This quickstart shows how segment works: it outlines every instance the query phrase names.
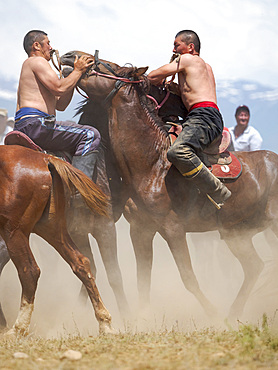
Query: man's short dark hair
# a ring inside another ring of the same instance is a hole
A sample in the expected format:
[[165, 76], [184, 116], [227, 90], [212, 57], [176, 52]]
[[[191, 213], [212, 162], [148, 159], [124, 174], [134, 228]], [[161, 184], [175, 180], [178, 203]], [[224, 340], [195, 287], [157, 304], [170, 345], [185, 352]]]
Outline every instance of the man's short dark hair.
[[236, 110], [235, 115], [236, 116], [239, 114], [243, 111], [246, 112], [250, 117], [250, 111], [248, 107], [249, 106], [243, 105], [239, 105], [241, 106], [238, 106]]
[[47, 34], [43, 31], [37, 30], [30, 30], [25, 36], [23, 41], [23, 45], [24, 49], [28, 55], [29, 56], [31, 52], [34, 42], [39, 42], [40, 44]]
[[194, 31], [190, 30], [183, 30], [179, 32], [178, 32], [176, 36], [176, 38], [181, 36], [181, 40], [187, 44], [192, 43], [193, 43], [195, 47], [195, 51], [198, 53], [200, 53], [201, 43], [199, 37]]

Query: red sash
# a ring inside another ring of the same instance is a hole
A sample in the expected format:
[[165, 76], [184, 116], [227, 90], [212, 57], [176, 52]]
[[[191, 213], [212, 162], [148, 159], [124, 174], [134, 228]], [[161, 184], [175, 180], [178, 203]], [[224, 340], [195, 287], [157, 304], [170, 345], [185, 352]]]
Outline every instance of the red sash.
[[203, 102], [197, 103], [192, 106], [189, 110], [190, 113], [193, 109], [194, 109], [202, 107], [212, 107], [217, 109], [218, 110], [219, 110], [218, 106], [214, 103], [209, 101], [205, 101]]

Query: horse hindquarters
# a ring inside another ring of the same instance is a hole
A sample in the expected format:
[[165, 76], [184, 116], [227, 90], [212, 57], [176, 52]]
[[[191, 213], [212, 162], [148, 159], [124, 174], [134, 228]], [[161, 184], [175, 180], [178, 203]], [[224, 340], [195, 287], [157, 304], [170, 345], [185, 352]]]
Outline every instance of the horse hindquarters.
[[85, 286], [95, 311], [95, 316], [99, 323], [99, 329], [100, 333], [109, 333], [113, 332], [111, 325], [111, 317], [108, 311], [102, 301], [90, 268], [90, 260], [80, 252], [69, 235], [67, 230], [65, 212], [65, 196], [63, 184], [61, 177], [55, 169], [51, 168], [53, 181], [51, 199], [43, 216], [36, 226], [34, 231], [54, 247], [61, 256], [70, 266], [72, 270], [82, 282]]
[[0, 171], [1, 185], [0, 189], [2, 196], [0, 199], [0, 208], [1, 212], [0, 223], [0, 233], [6, 244], [9, 254], [17, 270], [22, 289], [21, 301], [19, 313], [13, 328], [7, 334], [24, 334], [28, 333], [38, 280], [40, 275], [40, 270], [35, 260], [29, 245], [29, 236], [38, 220], [40, 219], [49, 197], [51, 184], [51, 177], [42, 154], [33, 152], [31, 150], [17, 146], [12, 146], [5, 148], [3, 146], [0, 152], [1, 162]]

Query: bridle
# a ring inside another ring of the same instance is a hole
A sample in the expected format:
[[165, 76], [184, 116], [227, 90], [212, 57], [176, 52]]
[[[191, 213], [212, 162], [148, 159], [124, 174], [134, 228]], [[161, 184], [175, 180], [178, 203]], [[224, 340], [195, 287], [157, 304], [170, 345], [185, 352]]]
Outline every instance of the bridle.
[[[50, 54], [51, 60], [53, 65], [59, 73], [61, 79], [62, 78], [63, 78], [61, 63], [61, 59], [59, 55], [59, 51], [56, 49], [52, 49]], [[57, 60], [58, 66], [56, 64], [53, 57], [54, 56], [54, 54]]]
[[[117, 80], [117, 81], [114, 88], [109, 94], [105, 100], [105, 102], [111, 101], [111, 100], [116, 93], [125, 83], [130, 84], [137, 84], [142, 83], [142, 80], [134, 80], [127, 78], [118, 76], [116, 72], [109, 64], [102, 61], [98, 58], [99, 52], [99, 50], [96, 50], [94, 56], [95, 60], [95, 64], [94, 68], [89, 71], [88, 76], [88, 77], [93, 75], [100, 76], [111, 79]], [[169, 97], [170, 95], [170, 91], [168, 90], [165, 97], [161, 103], [159, 104], [156, 99], [152, 96], [150, 95], [146, 95], [150, 100], [154, 102], [155, 106], [156, 106], [155, 109], [158, 110], [162, 107]], [[99, 65], [100, 64], [108, 70], [112, 75], [100, 72]]]
[[[104, 62], [99, 59], [99, 50], [96, 50], [94, 56], [95, 62], [93, 66], [86, 72], [87, 77], [93, 76], [93, 75], [116, 80], [116, 82], [114, 87], [105, 99], [104, 102], [106, 105], [110, 103], [113, 98], [120, 89], [120, 88], [126, 84], [138, 84], [142, 83], [142, 80], [135, 80], [131, 78], [127, 78], [119, 76], [109, 63]], [[58, 50], [53, 49], [51, 53], [51, 60], [54, 66], [57, 70], [59, 72], [60, 78], [63, 78], [62, 72], [61, 61]], [[150, 95], [146, 95], [150, 100], [154, 102], [156, 110], [159, 110], [164, 104], [170, 96], [170, 91], [168, 90], [165, 97], [160, 104], [157, 101], [154, 97]], [[77, 92], [86, 99], [90, 99], [86, 95], [81, 92], [78, 86], [76, 86]], [[101, 72], [99, 66], [102, 65], [106, 70], [112, 74], [110, 74]], [[57, 59], [58, 67], [55, 63], [53, 57], [54, 53]]]

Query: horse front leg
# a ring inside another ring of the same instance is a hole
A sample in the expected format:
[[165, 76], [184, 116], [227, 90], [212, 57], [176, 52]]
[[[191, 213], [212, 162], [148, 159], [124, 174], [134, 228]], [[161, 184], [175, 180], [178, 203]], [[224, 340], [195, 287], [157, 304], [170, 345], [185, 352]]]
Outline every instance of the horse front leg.
[[150, 297], [151, 275], [153, 259], [153, 240], [156, 230], [151, 223], [144, 223], [137, 220], [129, 220], [130, 224], [130, 234], [135, 255], [137, 267], [137, 283], [139, 298], [139, 306], [140, 310], [145, 310], [149, 308], [150, 304]]
[[264, 231], [264, 235], [267, 242], [271, 249], [273, 258], [276, 261], [278, 261], [278, 233], [277, 224], [275, 223], [272, 228], [272, 229], [269, 228]]
[[115, 223], [113, 219], [105, 217], [96, 217], [96, 221], [94, 227], [93, 234], [98, 244], [99, 249], [105, 268], [107, 275], [108, 280], [111, 287], [114, 293], [117, 303], [119, 311], [121, 315], [122, 319], [126, 320], [130, 318], [131, 314], [129, 306], [124, 289], [122, 276], [118, 260], [117, 249], [117, 239]]
[[264, 267], [264, 263], [258, 255], [254, 247], [252, 242], [252, 238], [249, 236], [240, 235], [240, 237], [230, 238], [226, 238], [224, 239], [232, 253], [237, 258], [241, 265], [244, 273], [244, 280], [235, 300], [230, 308], [229, 317], [232, 320], [240, 318], [243, 312], [245, 305], [250, 294], [252, 289], [257, 281]]
[[[9, 262], [10, 258], [6, 245], [3, 239], [0, 236], [0, 276], [1, 276], [3, 269], [8, 262]], [[7, 323], [2, 309], [1, 302], [0, 305], [0, 330], [5, 328], [7, 327]]]
[[214, 306], [206, 297], [201, 290], [198, 282], [194, 272], [192, 266], [190, 255], [186, 238], [186, 233], [181, 225], [177, 222], [172, 224], [173, 223], [168, 222], [166, 227], [160, 232], [162, 236], [167, 242], [172, 254], [179, 271], [182, 281], [186, 289], [194, 295], [201, 305], [206, 313], [210, 318], [215, 319], [220, 318], [216, 308]]

